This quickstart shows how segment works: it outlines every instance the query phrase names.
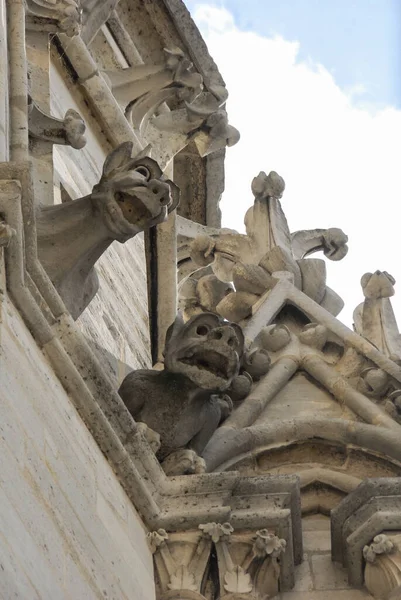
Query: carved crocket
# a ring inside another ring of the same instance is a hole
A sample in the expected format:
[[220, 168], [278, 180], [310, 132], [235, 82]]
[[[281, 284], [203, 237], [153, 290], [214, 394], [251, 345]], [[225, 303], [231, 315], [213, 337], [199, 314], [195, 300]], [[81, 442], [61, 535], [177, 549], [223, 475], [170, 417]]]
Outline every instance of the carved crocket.
[[104, 164], [102, 176], [99, 183], [95, 185], [91, 194], [81, 199], [53, 206], [39, 207], [36, 216], [39, 258], [70, 312], [76, 319], [86, 307], [98, 290], [98, 281], [94, 266], [96, 262], [114, 240], [123, 243], [138, 233], [166, 220], [169, 212], [177, 206], [179, 193], [177, 187], [170, 181], [164, 180], [161, 170], [155, 161], [141, 154], [132, 158], [132, 142], [127, 142], [120, 145], [108, 155]]
[[125, 378], [119, 390], [121, 396], [130, 412], [136, 420], [145, 424], [160, 435], [161, 446], [158, 455], [160, 460], [168, 459], [164, 462], [165, 471], [171, 474], [202, 471], [202, 462], [199, 456], [219, 424], [229, 413], [232, 407], [230, 398], [222, 393], [227, 390], [238, 374], [244, 346], [244, 337], [239, 326], [225, 321], [216, 314], [205, 313], [193, 317], [185, 325], [180, 315], [167, 331], [165, 351], [165, 367], [164, 371], [148, 370], [138, 370], [131, 373]]
[[[267, 175], [263, 171], [252, 181], [252, 191], [255, 198], [253, 206], [245, 214], [246, 235], [229, 230], [209, 235], [199, 235], [191, 241], [185, 267], [187, 273], [193, 264], [203, 268], [198, 270], [199, 277], [193, 272], [181, 286], [180, 301], [186, 313], [204, 309], [205, 301], [224, 317], [237, 323], [251, 314], [253, 306], [263, 294], [272, 289], [281, 277], [291, 277], [293, 284], [318, 303], [334, 314], [338, 314], [344, 303], [333, 291], [326, 287], [326, 273], [324, 260], [305, 258], [312, 253], [322, 251], [329, 260], [341, 260], [346, 254], [348, 237], [339, 229], [335, 228], [296, 232], [291, 235], [280, 201], [285, 185], [283, 180], [275, 171]], [[219, 285], [217, 281], [234, 284], [235, 291], [226, 286]]]

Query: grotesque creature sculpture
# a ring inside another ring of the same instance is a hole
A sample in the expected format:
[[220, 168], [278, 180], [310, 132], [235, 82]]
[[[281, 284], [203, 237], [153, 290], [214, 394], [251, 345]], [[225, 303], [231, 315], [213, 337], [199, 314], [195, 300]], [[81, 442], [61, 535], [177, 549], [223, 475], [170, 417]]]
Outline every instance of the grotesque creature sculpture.
[[[283, 180], [275, 171], [267, 175], [262, 171], [252, 182], [252, 191], [255, 197], [254, 205], [245, 214], [246, 235], [231, 231], [223, 231], [216, 235], [199, 235], [191, 242], [188, 260], [202, 268], [198, 275], [191, 274], [188, 280], [182, 283], [181, 301], [185, 309], [194, 312], [194, 306], [202, 310], [206, 303], [212, 304], [220, 315], [237, 323], [249, 316], [255, 303], [283, 277], [290, 278], [293, 284], [318, 303], [334, 314], [338, 314], [343, 305], [341, 299], [326, 286], [326, 270], [324, 260], [304, 258], [312, 253], [321, 250], [330, 260], [341, 260], [347, 253], [347, 236], [339, 229], [319, 229], [297, 232], [291, 235], [280, 202], [285, 185]], [[211, 284], [210, 276], [229, 285]], [[230, 283], [234, 283], [235, 291], [230, 292]], [[204, 293], [206, 288], [213, 288], [213, 292]], [[184, 267], [188, 273], [189, 265], [179, 265]], [[209, 278], [206, 283], [204, 276]]]
[[164, 461], [163, 466], [168, 474], [178, 474], [184, 472], [199, 472], [203, 470], [203, 461], [199, 457], [210, 438], [222, 420], [228, 415], [232, 408], [231, 398], [224, 393], [238, 376], [244, 345], [244, 337], [239, 326], [229, 323], [212, 313], [204, 313], [194, 317], [185, 324], [179, 315], [167, 332], [165, 351], [165, 367], [164, 371], [148, 370], [140, 370], [132, 372], [124, 379], [119, 392], [131, 414], [138, 421], [144, 423], [152, 430], [160, 435], [160, 446], [158, 457]]
[[178, 205], [178, 188], [170, 181], [164, 180], [160, 169], [155, 161], [141, 154], [132, 158], [132, 142], [122, 144], [109, 154], [104, 164], [102, 177], [89, 196], [59, 205], [40, 207], [37, 214], [38, 255], [44, 267], [74, 318], [78, 317], [94, 296], [98, 288], [98, 280], [94, 268], [96, 262], [114, 240], [123, 243], [138, 233], [166, 220], [168, 213]]

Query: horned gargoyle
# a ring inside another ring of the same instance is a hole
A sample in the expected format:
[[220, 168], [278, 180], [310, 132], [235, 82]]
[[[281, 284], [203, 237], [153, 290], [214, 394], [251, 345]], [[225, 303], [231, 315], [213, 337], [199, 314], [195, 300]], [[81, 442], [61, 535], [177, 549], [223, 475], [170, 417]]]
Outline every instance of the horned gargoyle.
[[[253, 306], [263, 294], [272, 289], [282, 275], [290, 277], [294, 285], [335, 315], [342, 309], [343, 301], [326, 286], [326, 269], [324, 260], [304, 258], [314, 252], [321, 251], [331, 260], [341, 260], [346, 254], [348, 237], [338, 228], [296, 232], [291, 235], [280, 202], [285, 185], [283, 180], [275, 171], [267, 175], [262, 171], [252, 182], [252, 191], [255, 197], [254, 205], [245, 214], [246, 235], [231, 231], [222, 232], [216, 235], [200, 235], [194, 238], [190, 245], [190, 258], [196, 266], [203, 268], [199, 278], [195, 273], [181, 284], [181, 304], [185, 305], [182, 290], [190, 295], [185, 309], [193, 312], [197, 303], [198, 310], [204, 310], [204, 304], [213, 304], [213, 308], [224, 317], [237, 323], [251, 315]], [[220, 282], [233, 283], [235, 291], [226, 286], [212, 285], [211, 275]]]
[[224, 394], [238, 375], [244, 347], [244, 339], [242, 331], [238, 325], [226, 322], [216, 314], [204, 313], [191, 319], [185, 325], [180, 314], [167, 331], [166, 338], [164, 371], [138, 370], [131, 373], [125, 378], [119, 390], [121, 396], [133, 417], [139, 422], [145, 423], [149, 428], [160, 435], [161, 446], [158, 452], [159, 459], [164, 461], [163, 466], [168, 474], [176, 474], [200, 472], [204, 469], [203, 461], [199, 456], [219, 424], [229, 413], [232, 407], [230, 397]]
[[84, 198], [53, 206], [39, 207], [36, 216], [39, 258], [74, 319], [77, 318], [86, 307], [96, 293], [99, 285], [94, 266], [96, 262], [114, 240], [124, 243], [138, 233], [166, 220], [168, 213], [178, 205], [179, 190], [170, 180], [164, 180], [161, 170], [155, 161], [145, 156], [146, 150], [132, 159], [132, 142], [126, 142], [119, 146], [109, 154], [105, 161], [100, 182], [94, 186], [92, 193]]

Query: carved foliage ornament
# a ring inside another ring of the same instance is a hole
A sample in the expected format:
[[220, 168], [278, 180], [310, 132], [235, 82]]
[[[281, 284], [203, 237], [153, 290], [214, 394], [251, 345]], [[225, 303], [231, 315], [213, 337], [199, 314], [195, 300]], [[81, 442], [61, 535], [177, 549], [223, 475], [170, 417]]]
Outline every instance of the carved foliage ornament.
[[[148, 538], [155, 562], [157, 577], [157, 598], [164, 600], [176, 600], [189, 599], [210, 600], [216, 597], [226, 600], [243, 599], [264, 600], [277, 594], [278, 590], [279, 570], [278, 560], [286, 548], [286, 542], [264, 528], [254, 533], [248, 531], [236, 533], [230, 523], [208, 523], [199, 525], [200, 533], [195, 531], [182, 534], [168, 534], [163, 530], [149, 533]], [[216, 569], [211, 568], [211, 563], [215, 563]]]
[[364, 547], [363, 551], [363, 555], [366, 562], [365, 569], [365, 584], [368, 590], [375, 598], [384, 600], [395, 599], [398, 595], [392, 593], [401, 585], [401, 555], [399, 550], [399, 546], [401, 542], [401, 535], [399, 531], [376, 535], [371, 544]]

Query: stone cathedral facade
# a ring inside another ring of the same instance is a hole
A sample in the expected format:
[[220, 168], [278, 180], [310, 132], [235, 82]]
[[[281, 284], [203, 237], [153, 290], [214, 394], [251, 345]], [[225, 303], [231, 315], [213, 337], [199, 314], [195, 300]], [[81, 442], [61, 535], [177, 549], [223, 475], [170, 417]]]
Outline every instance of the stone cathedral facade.
[[329, 260], [341, 260], [347, 252], [348, 238], [339, 227], [290, 232], [286, 220], [285, 183], [272, 165], [258, 164], [249, 192], [245, 235], [221, 227], [219, 202], [224, 186], [224, 157], [240, 136], [226, 115], [226, 86], [182, 0], [0, 0], [0, 599], [5, 600], [314, 600], [401, 599], [401, 340], [391, 305], [395, 281], [388, 272], [361, 274], [361, 303], [355, 310], [353, 331], [337, 319], [344, 302], [328, 284]]

